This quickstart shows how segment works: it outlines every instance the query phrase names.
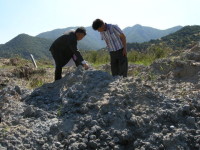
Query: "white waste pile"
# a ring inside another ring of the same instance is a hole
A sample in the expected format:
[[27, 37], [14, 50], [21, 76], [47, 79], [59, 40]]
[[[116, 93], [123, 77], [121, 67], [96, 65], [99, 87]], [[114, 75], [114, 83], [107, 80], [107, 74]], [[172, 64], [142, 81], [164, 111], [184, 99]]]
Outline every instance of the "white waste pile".
[[67, 75], [61, 80], [54, 83], [47, 84], [37, 89], [30, 94], [30, 91], [21, 89], [17, 86], [4, 88], [1, 92], [1, 115], [2, 119], [1, 128], [1, 148], [14, 149], [103, 149], [143, 149], [174, 149], [178, 148], [187, 149], [198, 149], [200, 140], [200, 132], [199, 128], [200, 122], [199, 113], [200, 105], [198, 95], [193, 95], [193, 100], [181, 99], [176, 99], [168, 97], [155, 91], [138, 79], [116, 77], [114, 78], [107, 73], [95, 70], [84, 71], [79, 67], [76, 71]]
[[[92, 69], [85, 71], [80, 67], [74, 72], [69, 73], [62, 79], [53, 83], [46, 84], [32, 92], [16, 85], [9, 85], [0, 90], [0, 115], [1, 119], [0, 128], [0, 150], [20, 150], [24, 149], [35, 150], [92, 150], [96, 149], [101, 150], [121, 150], [144, 149], [165, 150], [184, 149], [199, 150], [200, 146], [200, 89], [199, 85], [200, 77], [199, 66], [197, 57], [191, 57], [196, 59], [186, 61], [180, 60], [174, 61], [168, 60], [158, 61], [153, 64], [150, 69], [154, 73], [153, 75], [148, 72], [141, 73], [141, 76], [124, 78], [120, 77], [113, 77], [109, 74], [105, 72]], [[165, 72], [162, 68], [167, 64], [172, 68]], [[184, 70], [192, 69], [188, 73]]]

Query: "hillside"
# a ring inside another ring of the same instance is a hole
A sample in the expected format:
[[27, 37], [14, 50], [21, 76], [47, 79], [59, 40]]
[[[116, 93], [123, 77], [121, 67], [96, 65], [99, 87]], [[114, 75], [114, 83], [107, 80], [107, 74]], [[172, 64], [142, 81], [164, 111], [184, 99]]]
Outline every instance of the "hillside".
[[[93, 27], [86, 27], [87, 34], [88, 35], [84, 37], [83, 40], [82, 40], [78, 43], [78, 47], [81, 49], [88, 50], [92, 50], [96, 49], [95, 50], [99, 49], [103, 47], [105, 47], [104, 41], [100, 40], [100, 36], [98, 32], [96, 32], [91, 28]], [[50, 31], [42, 33], [41, 33], [35, 37], [37, 37], [49, 39], [55, 40], [57, 38], [67, 31], [78, 28], [76, 27], [69, 27], [67, 28], [61, 29], [57, 29]]]
[[180, 49], [178, 50], [185, 48], [190, 48], [196, 44], [194, 43], [200, 42], [200, 26], [187, 26], [183, 28], [175, 33], [173, 33], [165, 37], [162, 37], [161, 40], [162, 41], [167, 45], [174, 49]]
[[200, 41], [200, 26], [196, 25], [192, 26], [186, 26], [182, 28], [176, 32], [172, 33], [173, 34], [168, 35], [156, 40], [150, 40], [149, 42], [139, 43], [128, 43], [127, 46], [128, 50], [135, 50], [140, 51], [147, 50], [147, 48], [153, 45], [161, 45], [166, 46], [174, 50], [179, 50], [183, 49], [190, 48], [196, 44], [196, 43]]
[[177, 31], [181, 29], [182, 27], [183, 26], [178, 26], [164, 30], [161, 30], [150, 27], [147, 27], [139, 25], [136, 25], [132, 27], [128, 27], [123, 30], [123, 31], [125, 34], [127, 39], [127, 43], [139, 42], [138, 43], [146, 42], [152, 39], [158, 39], [162, 37]]
[[69, 28], [61, 29], [56, 29], [54, 30], [41, 33], [36, 36], [37, 37], [48, 39], [55, 40], [58, 36], [62, 35], [65, 31], [72, 30], [77, 27], [67, 27]]
[[19, 35], [0, 47], [0, 53], [2, 57], [11, 57], [17, 55], [21, 56], [25, 58], [29, 58], [31, 53], [32, 54], [34, 55], [36, 59], [44, 58], [48, 58], [50, 57], [50, 53], [48, 51], [50, 46], [52, 42], [52, 40], [40, 38], [38, 37], [33, 37], [26, 34], [21, 34]]

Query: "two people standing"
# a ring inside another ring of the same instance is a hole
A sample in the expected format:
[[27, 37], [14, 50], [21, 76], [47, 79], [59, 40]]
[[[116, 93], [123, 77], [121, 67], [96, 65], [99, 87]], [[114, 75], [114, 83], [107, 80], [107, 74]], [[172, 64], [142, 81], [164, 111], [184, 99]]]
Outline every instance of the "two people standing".
[[[121, 29], [116, 25], [108, 24], [99, 19], [97, 19], [93, 22], [92, 26], [94, 30], [96, 30], [101, 33], [100, 34], [103, 41], [104, 39], [106, 43], [110, 54], [111, 62], [111, 71], [113, 76], [117, 76], [117, 75], [125, 77], [127, 77], [128, 65], [126, 46], [126, 38]], [[70, 61], [71, 57], [77, 66], [82, 65], [86, 70], [89, 68], [87, 64], [80, 53], [77, 48], [77, 41], [79, 41], [83, 39], [86, 34], [86, 32], [85, 28], [81, 27], [76, 29], [76, 31], [72, 31], [67, 34], [63, 35], [54, 41], [50, 48], [50, 50], [55, 61], [55, 80], [58, 80], [62, 78], [62, 67], [63, 67]]]

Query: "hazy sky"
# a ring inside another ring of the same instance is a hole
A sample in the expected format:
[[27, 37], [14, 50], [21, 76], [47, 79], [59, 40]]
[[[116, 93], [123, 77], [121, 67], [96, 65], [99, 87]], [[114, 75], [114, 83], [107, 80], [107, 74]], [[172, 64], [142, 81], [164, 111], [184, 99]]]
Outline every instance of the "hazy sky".
[[122, 29], [129, 26], [133, 26], [136, 24], [140, 24], [144, 26], [148, 26], [159, 29], [165, 29], [173, 27], [179, 25], [183, 26], [188, 25], [200, 25], [200, 0], [97, 0], [99, 1], [93, 0], [0, 0], [0, 44], [3, 44], [10, 40], [19, 34], [24, 33], [34, 36], [42, 32], [48, 31], [59, 28], [64, 28], [74, 26], [83, 26], [87, 27], [91, 25], [95, 18], [99, 18], [103, 19], [107, 23], [117, 24]]

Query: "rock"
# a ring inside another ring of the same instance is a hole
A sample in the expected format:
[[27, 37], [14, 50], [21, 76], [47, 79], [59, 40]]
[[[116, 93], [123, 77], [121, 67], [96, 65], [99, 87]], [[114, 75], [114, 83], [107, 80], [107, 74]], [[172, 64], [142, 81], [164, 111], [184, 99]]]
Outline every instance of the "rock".
[[60, 131], [58, 125], [57, 124], [53, 124], [50, 128], [50, 132], [51, 134], [55, 134], [59, 132]]
[[194, 125], [195, 123], [195, 118], [193, 117], [187, 117], [187, 123], [191, 125]]
[[17, 92], [20, 96], [22, 94], [21, 90], [19, 86], [15, 86], [16, 93]]
[[189, 105], [185, 105], [182, 107], [183, 113], [189, 114], [190, 112], [190, 106]]
[[96, 149], [98, 145], [97, 144], [94, 140], [92, 140], [88, 142], [88, 146], [93, 149]]
[[89, 139], [92, 140], [96, 140], [96, 136], [94, 135], [90, 135]]
[[35, 113], [35, 111], [33, 107], [32, 106], [28, 106], [30, 107], [27, 107], [23, 113], [24, 117], [34, 117]]
[[[57, 136], [58, 141], [63, 141], [65, 137], [65, 136], [64, 132], [59, 132], [57, 135]], [[50, 130], [52, 130], [51, 128]]]
[[88, 146], [84, 143], [79, 143], [78, 148], [81, 150], [85, 150], [87, 147]]
[[118, 137], [114, 137], [113, 141], [116, 143], [120, 142], [119, 141], [119, 138]]

